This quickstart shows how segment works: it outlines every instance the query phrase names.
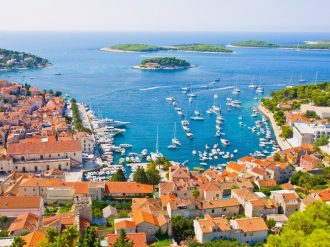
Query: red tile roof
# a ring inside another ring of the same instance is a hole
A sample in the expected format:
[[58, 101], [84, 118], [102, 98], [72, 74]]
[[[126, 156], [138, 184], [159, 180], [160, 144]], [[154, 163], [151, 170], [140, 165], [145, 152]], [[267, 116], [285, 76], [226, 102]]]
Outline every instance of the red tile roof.
[[29, 196], [25, 197], [21, 196], [17, 196], [11, 197], [12, 196], [7, 197], [1, 196], [0, 199], [0, 209], [26, 209], [24, 208], [30, 209], [28, 208], [32, 209], [39, 208], [41, 204], [42, 200], [43, 199], [39, 196]]
[[106, 182], [105, 187], [105, 193], [112, 194], [149, 194], [153, 193], [153, 187], [152, 185], [136, 183], [137, 182]]

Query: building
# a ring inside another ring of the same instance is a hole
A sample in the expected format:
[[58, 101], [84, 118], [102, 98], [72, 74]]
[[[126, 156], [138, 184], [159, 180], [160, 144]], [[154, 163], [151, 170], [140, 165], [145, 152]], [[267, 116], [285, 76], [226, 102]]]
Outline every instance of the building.
[[301, 202], [300, 209], [301, 211], [305, 210], [307, 206], [311, 205], [317, 201], [321, 201], [329, 205], [330, 205], [330, 188], [327, 188], [325, 189], [313, 192], [305, 197]]
[[[141, 233], [127, 233], [126, 235], [128, 239], [132, 241], [134, 247], [147, 247], [147, 241], [146, 234], [143, 232], [139, 232]], [[116, 240], [119, 236], [119, 234], [110, 234], [107, 236], [108, 246], [108, 247], [112, 247]]]
[[18, 216], [13, 223], [9, 226], [8, 231], [9, 235], [23, 235], [23, 234], [32, 232], [37, 230], [39, 226], [39, 220], [40, 220], [39, 216], [29, 212], [23, 214]]
[[179, 180], [187, 181], [191, 178], [189, 168], [185, 166], [181, 165], [175, 165], [170, 167], [169, 168], [169, 181], [174, 182], [181, 181]]
[[311, 144], [315, 142], [316, 140], [322, 136], [330, 136], [330, 125], [328, 124], [322, 124], [316, 125], [318, 124], [314, 124], [300, 123], [297, 122], [293, 123], [293, 133], [292, 144], [294, 144], [294, 146], [300, 146], [304, 144]]
[[92, 135], [86, 132], [79, 132], [75, 133], [74, 136], [73, 136], [75, 140], [79, 140], [81, 144], [82, 153], [83, 152], [89, 154], [93, 154], [94, 150], [94, 140]]
[[80, 141], [74, 140], [68, 140], [66, 141], [57, 141], [34, 143], [33, 144], [25, 142], [21, 143], [8, 144], [7, 154], [12, 157], [13, 161], [13, 166], [11, 171], [26, 172], [41, 172], [52, 169], [66, 170], [70, 170], [72, 166], [76, 166], [82, 163], [82, 151]]
[[9, 217], [17, 217], [25, 213], [32, 213], [42, 219], [44, 212], [44, 202], [41, 196], [25, 196], [27, 197], [20, 196], [10, 197], [0, 196], [0, 215], [6, 216]]
[[251, 218], [243, 218], [231, 220], [230, 223], [232, 230], [232, 237], [240, 242], [244, 244], [246, 243], [251, 244], [253, 244], [257, 242], [263, 242], [267, 239], [268, 233], [268, 228], [263, 218], [255, 217]]
[[105, 192], [104, 192], [106, 196], [117, 197], [124, 197], [145, 196], [153, 194], [153, 187], [152, 185], [136, 183], [137, 182], [106, 182], [105, 185]]
[[316, 157], [312, 155], [304, 154], [300, 159], [300, 167], [301, 167], [306, 171], [310, 171], [321, 167], [322, 163], [322, 161]]
[[119, 218], [114, 220], [114, 229], [116, 234], [118, 234], [122, 228], [126, 233], [135, 233], [136, 231], [136, 225], [134, 221], [130, 218]]
[[231, 238], [231, 228], [229, 222], [225, 217], [221, 217], [215, 218], [212, 216], [208, 214], [206, 214], [203, 219], [196, 218], [194, 221], [194, 228], [195, 236], [196, 240], [200, 243], [204, 243], [209, 242], [215, 239], [227, 239]]
[[330, 116], [330, 107], [316, 106], [309, 104], [303, 104], [300, 106], [300, 110], [302, 113], [306, 113], [308, 111], [314, 111], [319, 117], [323, 119], [324, 118], [329, 118]]
[[245, 165], [243, 164], [239, 164], [235, 162], [230, 161], [227, 165], [226, 167], [226, 171], [235, 173], [239, 174], [241, 173], [245, 173], [247, 169]]
[[289, 216], [293, 213], [299, 210], [300, 206], [300, 201], [298, 196], [294, 190], [280, 190], [276, 191], [271, 191], [271, 193], [270, 198], [274, 200], [275, 202], [279, 204], [279, 206], [278, 213], [283, 214], [287, 216]]

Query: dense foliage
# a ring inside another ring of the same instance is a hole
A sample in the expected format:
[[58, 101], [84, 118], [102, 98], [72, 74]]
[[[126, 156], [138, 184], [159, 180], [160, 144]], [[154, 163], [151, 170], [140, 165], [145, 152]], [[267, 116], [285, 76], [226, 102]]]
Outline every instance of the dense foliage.
[[126, 181], [125, 173], [124, 173], [122, 169], [118, 169], [111, 177], [110, 181]]
[[278, 45], [273, 43], [262, 41], [249, 40], [247, 41], [242, 41], [234, 43], [231, 44], [235, 46], [246, 47], [257, 47], [272, 48], [276, 48], [280, 46]]
[[73, 118], [74, 128], [76, 131], [89, 132], [90, 134], [91, 130], [89, 129], [84, 127], [81, 119], [80, 114], [77, 103], [75, 99], [71, 99], [71, 106], [72, 114]]
[[324, 204], [326, 203], [317, 202], [308, 207], [304, 212], [298, 211], [292, 214], [283, 228], [281, 235], [271, 235], [268, 237], [267, 244], [268, 247], [277, 247], [281, 246], [292, 247], [296, 246], [303, 247], [311, 246], [318, 247], [324, 247], [329, 246], [330, 240], [330, 205]]
[[118, 44], [111, 47], [111, 49], [126, 51], [130, 51], [147, 52], [151, 52], [163, 50], [168, 50], [167, 48], [159, 46], [148, 45], [144, 44], [132, 43], [134, 44]]
[[119, 235], [115, 242], [112, 246], [115, 247], [133, 247], [133, 242], [128, 239], [128, 237], [127, 237], [124, 229], [120, 229]]
[[44, 67], [48, 65], [49, 61], [40, 57], [27, 53], [9, 50], [3, 49], [0, 48], [0, 70], [9, 70], [27, 68], [33, 68]]
[[149, 163], [146, 172], [145, 169], [142, 167], [138, 167], [136, 171], [134, 172], [133, 177], [133, 181], [140, 183], [147, 184], [155, 185], [159, 184], [161, 178], [159, 172], [156, 168], [156, 165], [151, 163], [150, 165]]
[[95, 229], [91, 227], [86, 227], [85, 230], [84, 234], [81, 237], [80, 235], [79, 241], [77, 247], [98, 247], [100, 246], [100, 242], [96, 237], [95, 233]]
[[293, 185], [297, 185], [303, 188], [308, 190], [313, 189], [321, 189], [329, 187], [330, 183], [330, 168], [328, 167], [327, 167], [322, 169], [322, 173], [317, 175], [312, 175], [309, 173], [300, 171], [296, 172], [293, 173], [290, 179], [290, 180]]
[[92, 203], [92, 209], [93, 217], [95, 218], [99, 218], [103, 217], [103, 213], [102, 211], [107, 205], [108, 204], [101, 200], [93, 200]]
[[176, 216], [172, 218], [172, 222], [173, 236], [174, 240], [178, 243], [180, 243], [182, 241], [187, 240], [194, 237], [194, 233], [193, 220], [191, 219], [186, 219], [181, 216], [182, 215], [176, 215]]
[[228, 53], [232, 53], [232, 50], [229, 49], [224, 46], [218, 45], [199, 44], [188, 44], [186, 45], [179, 45], [173, 46], [178, 50], [183, 51], [187, 51], [206, 52], [215, 52]]
[[293, 131], [291, 127], [287, 126], [281, 126], [282, 133], [281, 131], [280, 137], [285, 138], [285, 139], [292, 138], [293, 134]]
[[148, 63], [153, 63], [157, 64], [162, 67], [189, 67], [190, 65], [190, 63], [185, 60], [181, 59], [178, 59], [174, 57], [154, 57], [156, 58], [151, 58], [142, 60], [141, 63], [142, 65], [146, 65]]
[[327, 136], [322, 136], [316, 140], [314, 144], [319, 147], [319, 146], [323, 146], [328, 144], [329, 142], [329, 137]]

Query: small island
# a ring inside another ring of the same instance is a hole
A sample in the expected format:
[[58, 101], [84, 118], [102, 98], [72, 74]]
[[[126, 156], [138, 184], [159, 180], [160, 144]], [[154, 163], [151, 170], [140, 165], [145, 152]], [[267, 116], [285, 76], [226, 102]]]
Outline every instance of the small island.
[[200, 44], [187, 44], [183, 45], [176, 45], [172, 47], [179, 51], [194, 52], [209, 53], [232, 53], [233, 51], [229, 49], [224, 46], [218, 45]]
[[308, 41], [301, 44], [290, 45], [288, 44], [277, 44], [263, 41], [247, 40], [249, 41], [244, 41], [233, 43], [228, 46], [232, 47], [236, 47], [253, 48], [278, 48], [291, 49], [295, 49], [299, 50], [300, 49], [321, 50], [326, 50], [330, 49], [330, 41]]
[[232, 42], [231, 46], [238, 47], [242, 47], [261, 48], [278, 48], [279, 46], [279, 45], [272, 43], [263, 41], [259, 41], [249, 40], [248, 41], [244, 41], [233, 43]]
[[131, 44], [119, 44], [106, 48], [101, 48], [102, 51], [115, 52], [146, 52], [169, 51], [191, 52], [206, 53], [232, 53], [233, 51], [229, 49], [224, 46], [218, 45], [200, 44], [196, 43], [192, 44], [187, 44], [167, 46], [159, 46], [143, 44], [133, 43]]
[[0, 71], [5, 71], [18, 70], [36, 68], [42, 68], [51, 65], [49, 61], [48, 60], [32, 54], [10, 50], [2, 49], [0, 47]]
[[180, 70], [187, 69], [195, 66], [191, 64], [187, 61], [182, 59], [178, 59], [174, 57], [154, 57], [156, 58], [152, 58], [141, 60], [141, 64], [131, 67], [135, 69], [146, 70]]

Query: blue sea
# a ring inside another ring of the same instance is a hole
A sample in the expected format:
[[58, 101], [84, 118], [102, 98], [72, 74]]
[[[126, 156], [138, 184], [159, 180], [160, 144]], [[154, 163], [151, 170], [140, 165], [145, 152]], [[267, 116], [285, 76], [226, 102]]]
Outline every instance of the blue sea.
[[[256, 83], [264, 87], [266, 96], [273, 90], [297, 84], [300, 76], [306, 79], [306, 83], [314, 83], [317, 72], [319, 81], [330, 80], [330, 51], [300, 51], [285, 49], [233, 48], [234, 54], [208, 54], [175, 52], [139, 53], [121, 53], [101, 52], [100, 48], [120, 43], [141, 43], [159, 45], [168, 45], [192, 43], [226, 44], [244, 40], [262, 40], [278, 43], [295, 44], [310, 40], [330, 40], [330, 33], [187, 33], [183, 32], [173, 33], [127, 33], [121, 32], [111, 33], [39, 32], [0, 32], [0, 47], [33, 53], [50, 60], [53, 66], [41, 69], [28, 70], [21, 72], [0, 72], [0, 78], [21, 83], [29, 83], [42, 89], [51, 89], [58, 90], [90, 105], [98, 117], [105, 117], [131, 122], [125, 134], [115, 139], [115, 144], [128, 143], [134, 145], [130, 152], [139, 152], [146, 147], [150, 152], [155, 150], [157, 125], [159, 129], [159, 151], [172, 160], [183, 162], [188, 159], [190, 167], [199, 166], [200, 160], [192, 155], [192, 150], [204, 150], [206, 144], [212, 145], [219, 142], [219, 137], [215, 137], [215, 117], [207, 115], [205, 111], [212, 105], [214, 93], [218, 95], [224, 119], [223, 130], [225, 136], [232, 144], [228, 147], [220, 147], [225, 151], [238, 150], [235, 159], [259, 150], [259, 137], [248, 128], [257, 120], [251, 117], [251, 106], [257, 103], [255, 91], [247, 87], [254, 76]], [[187, 70], [177, 71], [142, 71], [131, 69], [130, 66], [138, 64], [143, 59], [156, 56], [173, 56], [184, 59], [198, 66]], [[164, 99], [168, 96], [175, 96], [179, 105], [190, 115], [197, 108], [206, 119], [202, 122], [191, 122], [191, 129], [194, 136], [192, 141], [186, 137], [180, 125], [181, 118], [176, 113], [171, 105]], [[237, 98], [242, 101], [242, 108], [229, 110], [225, 106], [226, 97], [232, 97], [231, 88], [236, 85], [243, 91]], [[175, 122], [177, 123], [177, 136], [183, 145], [174, 151], [166, 148], [170, 144]], [[179, 91], [181, 87], [191, 87], [198, 96], [190, 105], [187, 97]], [[217, 78], [221, 78], [219, 82], [207, 89], [203, 87]], [[238, 117], [242, 116], [246, 127], [240, 127]], [[229, 160], [220, 159], [209, 164], [218, 164]], [[55, 76], [59, 72], [62, 76]]]

